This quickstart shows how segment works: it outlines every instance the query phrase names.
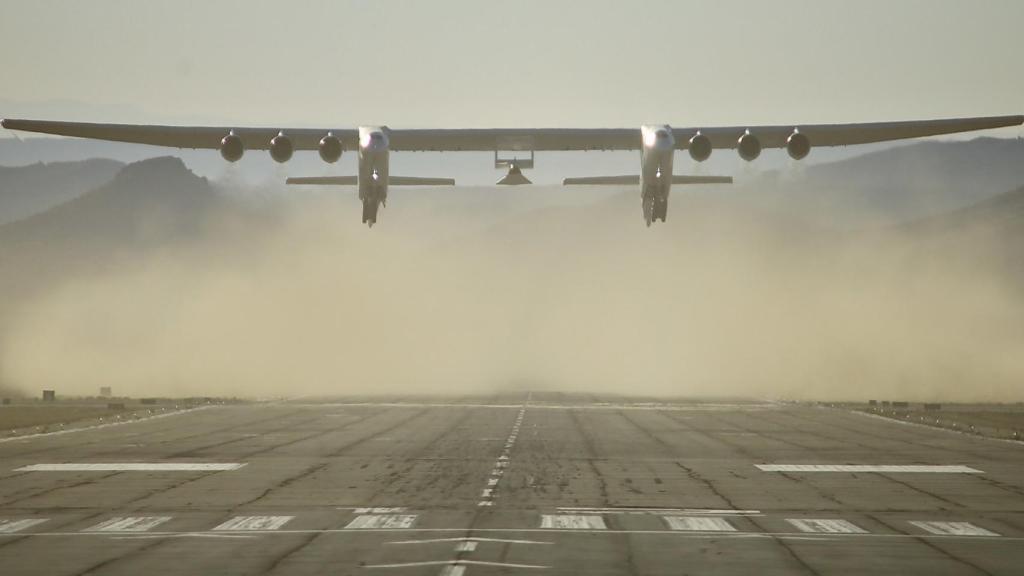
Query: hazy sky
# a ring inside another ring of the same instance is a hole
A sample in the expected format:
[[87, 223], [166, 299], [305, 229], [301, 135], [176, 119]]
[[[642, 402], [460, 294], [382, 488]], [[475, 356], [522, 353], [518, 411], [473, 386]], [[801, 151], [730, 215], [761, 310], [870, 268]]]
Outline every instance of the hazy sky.
[[0, 25], [0, 116], [38, 115], [89, 120], [345, 126], [380, 122], [397, 127], [446, 126], [633, 126], [648, 121], [679, 125], [855, 121], [1024, 113], [1024, 3], [1019, 0], [751, 1], [588, 2], [448, 0], [409, 2], [361, 1], [186, 1], [92, 0], [88, 2], [4, 0]]

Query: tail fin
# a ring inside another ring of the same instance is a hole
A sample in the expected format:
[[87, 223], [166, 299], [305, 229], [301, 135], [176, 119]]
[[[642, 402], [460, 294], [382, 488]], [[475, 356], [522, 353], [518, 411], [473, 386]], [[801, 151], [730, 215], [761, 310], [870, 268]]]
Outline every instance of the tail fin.
[[[567, 178], [563, 179], [563, 185], [638, 185], [640, 182], [640, 175], [624, 175], [622, 176], [605, 176], [589, 177]], [[729, 176], [703, 176], [673, 175], [670, 183], [683, 185], [688, 184], [729, 184], [733, 183], [733, 178]]]
[[330, 185], [353, 186], [358, 184], [358, 180], [357, 176], [325, 176], [321, 177], [290, 177], [286, 179], [286, 184], [293, 185]]
[[395, 176], [388, 176], [388, 182], [390, 185], [401, 186], [455, 186], [455, 180], [451, 178], [421, 177]]

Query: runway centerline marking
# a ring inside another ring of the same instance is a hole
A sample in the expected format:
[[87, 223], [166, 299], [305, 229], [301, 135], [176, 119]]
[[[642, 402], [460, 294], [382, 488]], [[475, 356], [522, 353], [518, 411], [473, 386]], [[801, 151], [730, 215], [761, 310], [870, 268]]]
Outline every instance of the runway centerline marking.
[[145, 516], [143, 517], [115, 517], [85, 529], [86, 532], [145, 532], [172, 519], [168, 516]]
[[214, 531], [270, 531], [279, 529], [293, 519], [295, 516], [237, 516], [213, 528]]
[[494, 500], [497, 496], [498, 487], [505, 468], [509, 465], [511, 451], [515, 444], [520, 427], [523, 420], [530, 397], [528, 397], [526, 401], [520, 408], [511, 431], [505, 442], [503, 449], [490, 473], [490, 478], [488, 478], [486, 487], [482, 489], [478, 506], [492, 506]]
[[965, 536], [1000, 536], [1000, 534], [994, 532], [967, 522], [924, 521], [909, 521], [910, 524], [936, 535]]
[[461, 542], [456, 544], [454, 548], [454, 552], [471, 552], [476, 550], [478, 544], [475, 542], [469, 541], [467, 542]]
[[871, 472], [880, 473], [958, 473], [983, 474], [983, 471], [963, 465], [845, 465], [823, 464], [757, 464], [756, 467], [762, 471], [769, 472], [858, 472], [867, 473]]
[[401, 568], [431, 566], [484, 566], [508, 568], [533, 569], [544, 569], [549, 567], [541, 565], [520, 564], [499, 562], [464, 560], [447, 560], [445, 561], [429, 561], [387, 564], [365, 565], [364, 568]]
[[554, 515], [542, 514], [541, 528], [546, 529], [594, 530], [604, 530], [607, 528], [603, 518], [599, 515], [590, 514], [586, 515]]
[[664, 519], [669, 528], [673, 530], [685, 531], [708, 532], [737, 532], [736, 528], [723, 518], [699, 516], [665, 516]]
[[405, 529], [412, 528], [418, 515], [404, 515], [386, 514], [384, 515], [361, 515], [352, 520], [344, 529], [349, 530], [388, 529]]
[[13, 471], [28, 472], [46, 472], [137, 471], [230, 471], [239, 469], [247, 465], [244, 463], [136, 463], [51, 463], [30, 465], [17, 468]]
[[867, 531], [848, 521], [840, 519], [786, 519], [786, 521], [798, 529], [803, 532], [812, 533], [849, 534], [862, 534], [867, 533]]
[[5, 534], [9, 534], [23, 530], [43, 523], [49, 520], [44, 518], [45, 519], [22, 519], [16, 520], [0, 519], [0, 533]]

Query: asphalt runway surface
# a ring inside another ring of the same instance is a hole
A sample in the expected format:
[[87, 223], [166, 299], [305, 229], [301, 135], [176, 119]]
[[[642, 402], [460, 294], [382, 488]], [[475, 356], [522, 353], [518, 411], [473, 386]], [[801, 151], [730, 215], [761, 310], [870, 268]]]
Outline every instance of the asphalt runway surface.
[[540, 574], [1024, 574], [1024, 445], [900, 423], [837, 409], [765, 402], [693, 402], [532, 393], [477, 397], [338, 398], [204, 408], [128, 424], [0, 441], [0, 571], [3, 575], [274, 574], [350, 574], [362, 576]]

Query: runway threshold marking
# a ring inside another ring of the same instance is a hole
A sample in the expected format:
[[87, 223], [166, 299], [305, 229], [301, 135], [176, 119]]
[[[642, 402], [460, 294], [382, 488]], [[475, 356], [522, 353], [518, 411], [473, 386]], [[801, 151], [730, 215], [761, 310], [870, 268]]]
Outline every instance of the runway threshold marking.
[[786, 521], [802, 532], [813, 533], [852, 534], [866, 534], [867, 531], [848, 521], [840, 519], [786, 519]]
[[214, 531], [255, 531], [278, 530], [294, 518], [294, 516], [237, 516], [213, 528]]
[[14, 520], [0, 519], [0, 533], [8, 534], [20, 531], [43, 523], [49, 520], [44, 518], [45, 519], [22, 519]]
[[769, 472], [856, 472], [867, 473], [871, 472], [880, 473], [958, 473], [983, 474], [983, 471], [963, 465], [845, 465], [823, 464], [757, 464], [756, 467], [762, 471]]
[[707, 532], [737, 532], [736, 528], [723, 518], [696, 516], [665, 516], [664, 519], [669, 528], [673, 530], [684, 531]]
[[170, 516], [143, 516], [139, 517], [115, 517], [85, 529], [82, 531], [89, 532], [145, 532], [170, 520]]
[[967, 522], [925, 521], [910, 521], [909, 523], [930, 533], [938, 535], [961, 536], [1000, 536], [1000, 534], [994, 532]]
[[245, 463], [140, 463], [50, 463], [29, 465], [17, 468], [13, 471], [28, 472], [77, 472], [84, 471], [88, 472], [95, 471], [230, 471], [239, 469], [245, 466]]
[[405, 529], [412, 528], [417, 518], [417, 515], [405, 515], [385, 514], [383, 515], [359, 515], [348, 524], [344, 529], [351, 530], [374, 529]]
[[602, 516], [593, 514], [583, 515], [554, 515], [542, 514], [541, 528], [554, 529], [603, 530], [608, 529]]

